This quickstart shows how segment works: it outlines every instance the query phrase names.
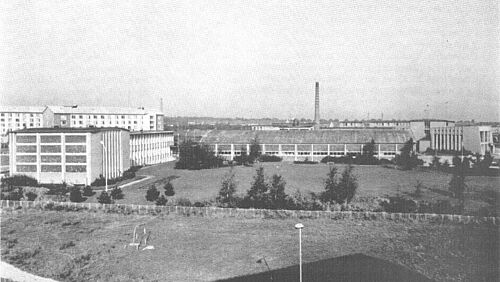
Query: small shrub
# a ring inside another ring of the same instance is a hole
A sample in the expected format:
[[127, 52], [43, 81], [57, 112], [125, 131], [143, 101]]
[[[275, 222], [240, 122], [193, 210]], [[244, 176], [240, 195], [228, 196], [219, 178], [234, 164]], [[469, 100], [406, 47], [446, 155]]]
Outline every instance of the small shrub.
[[164, 187], [165, 191], [165, 196], [174, 196], [175, 194], [174, 188], [171, 182], [169, 180], [165, 185]]
[[26, 196], [28, 201], [34, 201], [38, 196], [37, 194], [31, 191], [28, 192], [24, 195]]
[[179, 198], [177, 201], [177, 205], [182, 206], [192, 206], [192, 204], [190, 200], [186, 198]]
[[39, 185], [37, 180], [35, 178], [27, 176], [28, 175], [14, 175], [12, 176], [3, 178], [1, 181], [2, 187], [3, 185], [10, 186], [25, 186], [36, 187]]
[[422, 188], [424, 187], [423, 183], [419, 180], [417, 180], [417, 182], [415, 186], [415, 190], [413, 194], [413, 196], [418, 198], [422, 197], [423, 193]]
[[264, 155], [260, 155], [258, 159], [261, 162], [281, 162], [282, 160], [282, 158], [278, 156], [273, 155], [269, 155], [265, 154]]
[[161, 195], [156, 201], [156, 205], [160, 206], [164, 206], [166, 205], [168, 201], [166, 197], [163, 195]]
[[100, 204], [111, 204], [112, 202], [112, 200], [110, 196], [107, 192], [104, 191], [103, 190], [97, 199]]
[[23, 188], [19, 187], [15, 190], [11, 192], [9, 192], [6, 198], [6, 200], [20, 201], [24, 196], [23, 195]]
[[81, 193], [80, 189], [77, 187], [72, 187], [70, 191], [70, 195], [69, 197], [71, 202], [82, 202], [84, 200]]
[[95, 193], [93, 191], [92, 187], [88, 185], [83, 188], [83, 196], [89, 197], [94, 195]]
[[155, 185], [153, 185], [147, 190], [146, 195], [146, 200], [152, 202], [157, 200], [160, 194], [160, 192], [156, 189]]
[[116, 186], [111, 190], [110, 195], [113, 200], [123, 199], [124, 197], [124, 195], [121, 189], [117, 186]]

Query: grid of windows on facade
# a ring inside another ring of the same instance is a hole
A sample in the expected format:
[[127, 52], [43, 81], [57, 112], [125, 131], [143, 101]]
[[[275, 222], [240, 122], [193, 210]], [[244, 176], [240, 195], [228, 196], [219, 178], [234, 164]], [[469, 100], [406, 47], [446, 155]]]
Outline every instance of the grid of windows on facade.
[[10, 131], [26, 128], [42, 127], [42, 113], [16, 113], [4, 112], [0, 114], [0, 122], [1, 134], [4, 134]]
[[[155, 127], [154, 116], [149, 116], [149, 125], [148, 122], [148, 116], [140, 115], [125, 115], [121, 114], [117, 115], [93, 115], [84, 115], [74, 114], [70, 116], [71, 118], [71, 125], [74, 127], [86, 127], [90, 126], [103, 127], [109, 126], [110, 127], [115, 127], [125, 128], [129, 130], [137, 130], [144, 129], [144, 125], [146, 125], [147, 129], [154, 129]], [[61, 121], [62, 125], [66, 125], [66, 120], [62, 120], [62, 115], [61, 117]]]
[[[62, 153], [62, 142], [63, 136], [59, 135], [39, 135], [40, 144], [37, 144], [37, 135], [16, 135], [16, 145], [16, 170], [19, 172], [37, 172], [37, 163], [40, 163], [40, 172], [62, 172], [63, 168], [67, 172], [87, 172], [87, 166], [86, 145], [77, 144], [86, 142], [86, 135], [70, 135], [64, 136], [64, 140], [67, 144], [64, 149], [65, 154]], [[37, 154], [38, 150], [40, 153], [39, 160]]]

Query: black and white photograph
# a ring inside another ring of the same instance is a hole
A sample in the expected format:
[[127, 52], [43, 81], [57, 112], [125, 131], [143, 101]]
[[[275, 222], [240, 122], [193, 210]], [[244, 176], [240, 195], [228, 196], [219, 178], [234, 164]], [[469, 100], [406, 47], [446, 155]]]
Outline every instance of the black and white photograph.
[[500, 3], [496, 0], [340, 0], [336, 1], [288, 0], [6, 0], [0, 1], [0, 280], [8, 282], [124, 281], [319, 282], [385, 282], [500, 281]]

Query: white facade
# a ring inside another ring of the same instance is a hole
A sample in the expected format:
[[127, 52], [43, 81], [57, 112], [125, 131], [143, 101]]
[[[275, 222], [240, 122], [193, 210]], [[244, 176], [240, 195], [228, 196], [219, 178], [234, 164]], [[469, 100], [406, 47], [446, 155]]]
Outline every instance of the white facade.
[[116, 128], [108, 128], [98, 129], [94, 128], [78, 129], [43, 128], [37, 129], [26, 129], [9, 133], [9, 141], [10, 175], [21, 174], [33, 177], [41, 183], [54, 183], [83, 184], [88, 185], [101, 175], [113, 178], [121, 176], [123, 172], [130, 167], [129, 154], [129, 132], [125, 130]]
[[479, 153], [483, 155], [488, 151], [495, 154], [495, 147], [493, 143], [492, 126], [449, 126], [447, 127], [441, 127], [431, 128], [431, 148], [439, 151], [443, 150], [454, 151], [459, 151], [463, 149], [468, 150], [474, 153]]
[[0, 134], [3, 135], [7, 134], [8, 132], [25, 128], [35, 128], [43, 126], [43, 111], [45, 107], [34, 107], [12, 106], [0, 106]]
[[117, 127], [126, 129], [132, 131], [140, 131], [163, 130], [163, 113], [156, 111], [149, 111], [142, 108], [98, 107], [62, 106], [47, 106], [44, 112], [44, 127], [71, 127], [75, 128], [96, 127]]
[[142, 132], [132, 132], [130, 136], [130, 158], [133, 166], [140, 165], [149, 165], [162, 163], [174, 160], [170, 147], [174, 145], [174, 136], [172, 131], [144, 131]]

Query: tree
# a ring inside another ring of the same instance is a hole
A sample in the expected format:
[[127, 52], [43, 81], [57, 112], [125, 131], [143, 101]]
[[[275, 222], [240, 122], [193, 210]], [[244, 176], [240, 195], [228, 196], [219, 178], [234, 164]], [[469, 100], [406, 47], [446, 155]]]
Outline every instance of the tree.
[[339, 179], [337, 179], [337, 169], [333, 166], [331, 167], [329, 172], [325, 181], [325, 190], [320, 197], [323, 202], [327, 204], [337, 203], [340, 204], [349, 203], [354, 197], [356, 193], [358, 185], [356, 177], [352, 173], [353, 169], [353, 165], [348, 165], [344, 171]]
[[400, 154], [395, 156], [395, 160], [396, 164], [402, 168], [404, 170], [410, 170], [418, 166], [420, 162], [418, 159], [418, 157], [413, 150], [413, 145], [414, 143], [412, 138], [410, 138], [404, 145], [402, 149], [400, 150]]
[[108, 193], [104, 191], [103, 190], [97, 199], [99, 203], [104, 204], [111, 204], [112, 202], [112, 200]]
[[160, 192], [156, 189], [155, 185], [152, 185], [147, 191], [146, 196], [146, 200], [152, 202], [157, 200], [160, 194]]
[[248, 158], [249, 163], [253, 163], [258, 159], [261, 154], [261, 150], [259, 142], [257, 138], [253, 139], [250, 145], [250, 150]]
[[124, 198], [124, 195], [121, 189], [117, 186], [116, 186], [111, 190], [110, 195], [113, 200], [122, 199]]
[[375, 153], [375, 142], [373, 138], [371, 141], [365, 144], [364, 143], [363, 150], [362, 155], [361, 155], [359, 160], [360, 164], [365, 164], [370, 165], [377, 164], [377, 158], [374, 157]]
[[449, 189], [452, 193], [453, 197], [459, 200], [459, 205], [460, 211], [464, 212], [465, 196], [465, 192], [466, 188], [465, 179], [466, 170], [468, 169], [469, 163], [464, 158], [463, 162], [462, 160], [454, 167], [453, 172], [452, 178], [449, 183]]
[[196, 170], [201, 169], [214, 168], [222, 166], [224, 160], [220, 157], [215, 155], [213, 151], [210, 148], [210, 147], [204, 144], [200, 144], [189, 140], [180, 144], [179, 149], [179, 160], [174, 167], [177, 169], [185, 169]]
[[267, 205], [267, 197], [266, 193], [268, 192], [269, 188], [268, 184], [265, 182], [264, 169], [263, 167], [259, 167], [256, 171], [256, 175], [254, 177], [254, 181], [251, 186], [251, 187], [247, 192], [247, 199], [252, 207], [259, 208], [265, 208]]
[[277, 174], [273, 174], [269, 190], [269, 199], [271, 204], [273, 208], [278, 209], [280, 209], [285, 208], [287, 195], [286, 195], [285, 191], [285, 187], [286, 183], [282, 176]]
[[37, 197], [38, 195], [35, 193], [31, 191], [28, 192], [24, 195], [26, 196], [28, 201], [34, 201]]
[[175, 194], [174, 188], [171, 182], [170, 181], [169, 179], [165, 185], [164, 184], [164, 189], [165, 191], [164, 192], [165, 196], [174, 196]]
[[223, 207], [235, 207], [236, 205], [236, 199], [234, 196], [236, 189], [237, 185], [234, 179], [235, 178], [235, 174], [232, 167], [231, 167], [230, 171], [224, 176], [221, 184], [221, 188], [218, 195], [216, 199], [219, 204]]
[[357, 180], [355, 176], [352, 172], [353, 170], [353, 166], [349, 165], [348, 166], [344, 171], [342, 175], [338, 184], [339, 189], [341, 192], [341, 203], [339, 202], [341, 204], [344, 202], [349, 204], [354, 197], [356, 193], [358, 186]]
[[163, 195], [161, 195], [156, 201], [156, 205], [163, 206], [165, 206], [166, 205], [168, 201], [166, 197]]
[[486, 151], [486, 152], [482, 159], [483, 160], [479, 159], [478, 160], [477, 166], [481, 174], [487, 174], [488, 172], [488, 170], [491, 165], [493, 161], [493, 158], [490, 152], [488, 151]]
[[94, 193], [91, 186], [88, 185], [84, 187], [83, 190], [83, 196], [84, 196], [88, 197], [93, 195]]
[[77, 187], [72, 187], [70, 191], [70, 193], [69, 197], [71, 202], [82, 202], [84, 200], [82, 196], [82, 194], [79, 188]]
[[325, 190], [321, 195], [321, 200], [325, 203], [329, 204], [333, 203], [338, 202], [338, 193], [337, 188], [338, 184], [337, 177], [337, 168], [334, 166], [330, 166], [330, 169], [325, 180]]

